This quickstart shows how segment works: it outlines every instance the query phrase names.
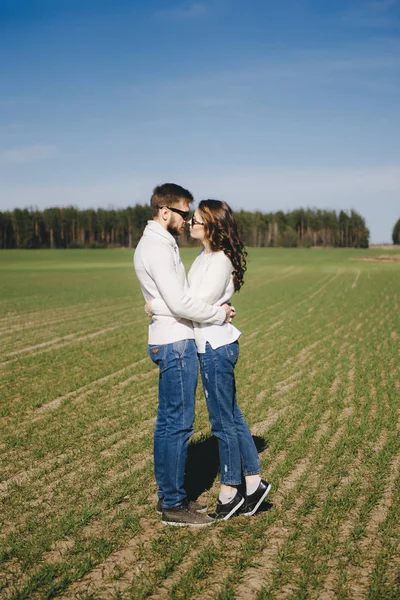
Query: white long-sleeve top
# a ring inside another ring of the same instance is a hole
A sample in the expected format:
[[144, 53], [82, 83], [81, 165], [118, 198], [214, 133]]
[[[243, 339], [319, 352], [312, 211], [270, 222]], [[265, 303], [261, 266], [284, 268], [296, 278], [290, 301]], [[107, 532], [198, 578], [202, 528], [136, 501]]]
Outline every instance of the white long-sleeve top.
[[226, 316], [225, 309], [218, 305], [213, 307], [213, 303], [208, 303], [189, 294], [185, 270], [180, 257], [179, 249], [173, 236], [155, 221], [149, 221], [137, 246], [134, 257], [134, 266], [145, 300], [162, 301], [169, 310], [169, 314], [154, 315], [149, 327], [149, 344], [167, 344], [186, 339], [195, 339], [192, 321], [214, 323], [217, 327], [224, 322]]
[[[234, 286], [232, 273], [233, 269], [231, 261], [222, 251], [207, 253], [202, 250], [193, 263], [188, 274], [190, 293], [194, 298], [218, 305], [229, 301], [234, 292]], [[206, 342], [209, 342], [213, 349], [229, 344], [237, 340], [242, 333], [230, 323], [219, 325], [208, 323], [201, 323], [194, 320], [193, 323], [196, 345], [199, 353], [205, 353]], [[161, 314], [169, 311], [161, 300], [156, 300], [152, 302], [152, 314]], [[176, 313], [176, 308], [171, 311]]]

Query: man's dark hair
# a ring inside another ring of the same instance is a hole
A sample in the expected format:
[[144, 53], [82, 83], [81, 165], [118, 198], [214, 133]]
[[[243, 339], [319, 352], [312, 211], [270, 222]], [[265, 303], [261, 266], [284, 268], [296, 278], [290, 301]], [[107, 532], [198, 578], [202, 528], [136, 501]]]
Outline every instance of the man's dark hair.
[[179, 203], [182, 199], [187, 201], [190, 204], [193, 200], [193, 195], [186, 189], [174, 183], [165, 183], [154, 188], [150, 202], [153, 217], [158, 215], [159, 206], [173, 206]]

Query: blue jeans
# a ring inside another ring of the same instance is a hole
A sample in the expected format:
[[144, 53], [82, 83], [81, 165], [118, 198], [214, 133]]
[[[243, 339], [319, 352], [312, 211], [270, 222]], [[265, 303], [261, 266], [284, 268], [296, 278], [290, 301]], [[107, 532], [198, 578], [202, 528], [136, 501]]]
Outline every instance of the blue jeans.
[[221, 470], [221, 483], [227, 485], [239, 485], [242, 481], [242, 476], [257, 474], [261, 472], [261, 466], [257, 450], [247, 424], [236, 401], [236, 390], [234, 372], [239, 353], [239, 342], [235, 342], [215, 349], [207, 342], [205, 353], [199, 353], [200, 368], [204, 391], [213, 435], [218, 439]]
[[193, 425], [195, 414], [195, 399], [198, 376], [198, 363], [195, 342], [191, 338], [164, 345], [148, 345], [148, 352], [153, 362], [159, 366], [159, 386], [158, 409], [154, 435], [154, 464], [156, 481], [158, 485], [158, 494], [164, 508], [176, 506], [182, 503], [186, 498], [184, 483], [185, 463], [189, 439], [193, 432]]

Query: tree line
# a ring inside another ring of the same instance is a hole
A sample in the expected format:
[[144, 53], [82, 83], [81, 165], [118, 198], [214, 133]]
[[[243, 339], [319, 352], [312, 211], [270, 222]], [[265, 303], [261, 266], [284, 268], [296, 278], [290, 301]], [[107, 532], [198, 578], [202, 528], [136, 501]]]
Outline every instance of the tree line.
[[[76, 248], [135, 247], [141, 236], [147, 221], [152, 218], [150, 206], [136, 204], [135, 206], [122, 209], [93, 209], [81, 210], [73, 206], [48, 208], [42, 211], [35, 208], [16, 209], [12, 211], [0, 212], [0, 249], [27, 248]], [[243, 210], [234, 213], [237, 221], [241, 238], [247, 246], [260, 247], [309, 247], [326, 246], [367, 248], [369, 244], [369, 232], [363, 217], [355, 211], [334, 211], [306, 208], [286, 212], [264, 213], [259, 211], [251, 212]], [[182, 246], [193, 245], [187, 228], [180, 242]], [[400, 235], [400, 219], [398, 230], [396, 235]]]

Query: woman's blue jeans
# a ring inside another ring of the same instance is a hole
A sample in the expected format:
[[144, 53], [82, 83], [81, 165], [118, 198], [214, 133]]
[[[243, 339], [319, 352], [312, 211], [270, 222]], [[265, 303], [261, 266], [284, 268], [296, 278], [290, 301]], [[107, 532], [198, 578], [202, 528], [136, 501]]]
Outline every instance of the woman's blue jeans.
[[154, 465], [156, 481], [158, 485], [158, 494], [162, 501], [162, 506], [166, 508], [179, 505], [186, 499], [184, 484], [185, 463], [189, 439], [193, 432], [193, 425], [195, 414], [195, 399], [198, 376], [198, 364], [196, 347], [193, 338], [164, 345], [148, 345], [148, 352], [154, 363], [158, 365], [160, 370], [159, 381], [158, 409], [154, 435]]
[[221, 470], [221, 483], [227, 485], [239, 485], [242, 481], [242, 476], [257, 474], [261, 472], [261, 466], [257, 450], [247, 424], [236, 401], [236, 391], [234, 371], [239, 353], [239, 342], [237, 342], [214, 349], [207, 342], [205, 353], [199, 353], [200, 368], [203, 386], [213, 434], [218, 440]]

